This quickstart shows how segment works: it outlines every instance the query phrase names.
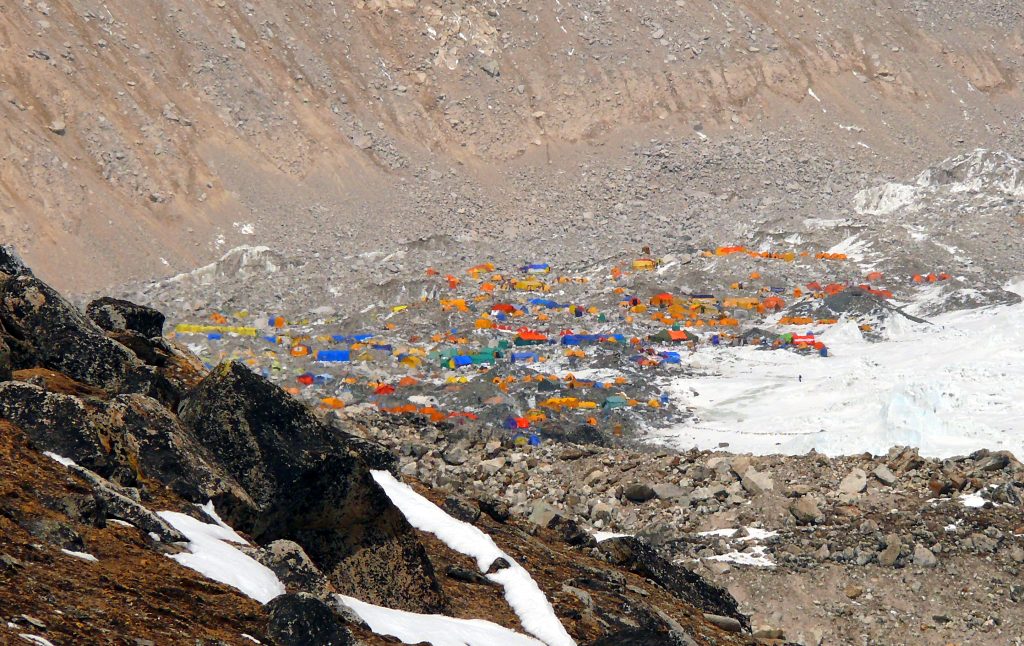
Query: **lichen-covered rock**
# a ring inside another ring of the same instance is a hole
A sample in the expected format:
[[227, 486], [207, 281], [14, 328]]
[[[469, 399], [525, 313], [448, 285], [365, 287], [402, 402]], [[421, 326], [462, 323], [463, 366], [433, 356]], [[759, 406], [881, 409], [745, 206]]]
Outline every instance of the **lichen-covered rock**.
[[309, 646], [315, 644], [319, 646], [347, 646], [355, 643], [353, 636], [340, 622], [330, 607], [324, 602], [309, 594], [300, 593], [280, 595], [267, 604], [266, 609], [269, 615], [268, 634], [279, 646]]
[[335, 590], [324, 575], [311, 560], [300, 545], [292, 541], [283, 539], [275, 541], [256, 551], [255, 557], [259, 562], [272, 570], [289, 592], [309, 591], [319, 597], [325, 596]]
[[162, 336], [165, 317], [162, 313], [154, 309], [127, 301], [110, 297], [105, 297], [92, 301], [87, 305], [86, 312], [90, 319], [97, 325], [103, 329], [111, 332], [130, 331], [135, 332], [148, 339]]
[[27, 272], [16, 276], [0, 273], [0, 321], [7, 336], [22, 340], [23, 346], [17, 354], [18, 361], [15, 369], [39, 366], [59, 371], [81, 382], [115, 391], [131, 382], [145, 381], [139, 375], [141, 364], [129, 350], [105, 336], [102, 330], [49, 286]]
[[72, 459], [77, 463], [122, 486], [136, 486], [141, 479], [150, 478], [166, 486], [190, 502], [204, 503], [212, 499], [220, 507], [236, 509], [238, 513], [253, 514], [255, 506], [245, 491], [228, 475], [217, 468], [214, 459], [180, 422], [157, 401], [139, 394], [119, 395], [107, 401], [52, 392], [35, 385], [21, 382], [0, 383], [0, 419], [6, 419], [23, 429], [37, 447]]
[[230, 524], [251, 534], [261, 544], [285, 538], [299, 544], [339, 592], [382, 605], [420, 612], [435, 612], [447, 605], [429, 559], [411, 526], [373, 479], [363, 453], [366, 446], [372, 444], [322, 424], [305, 406], [240, 363], [223, 363], [208, 375], [181, 406], [180, 417], [224, 468], [251, 495], [259, 513], [255, 518], [238, 515], [228, 508], [223, 516]]

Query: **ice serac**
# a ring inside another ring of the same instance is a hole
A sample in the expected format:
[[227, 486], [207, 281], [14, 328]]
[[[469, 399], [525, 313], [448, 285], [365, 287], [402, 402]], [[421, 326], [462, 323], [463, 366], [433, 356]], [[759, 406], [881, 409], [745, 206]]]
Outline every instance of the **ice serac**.
[[204, 379], [181, 407], [181, 418], [225, 469], [252, 496], [256, 511], [226, 507], [220, 508], [227, 523], [252, 535], [261, 544], [284, 538], [298, 543], [340, 593], [357, 594], [373, 603], [418, 612], [439, 612], [446, 604], [429, 559], [414, 530], [371, 477], [370, 468], [394, 468], [390, 458], [369, 443], [320, 423], [305, 406], [237, 362], [222, 363]]

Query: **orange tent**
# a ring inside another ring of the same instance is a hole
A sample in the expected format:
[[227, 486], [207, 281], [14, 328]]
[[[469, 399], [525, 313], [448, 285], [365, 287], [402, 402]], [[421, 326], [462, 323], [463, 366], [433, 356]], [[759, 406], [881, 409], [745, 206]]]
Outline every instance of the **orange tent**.
[[657, 294], [651, 298], [650, 303], [653, 306], [665, 308], [673, 304], [675, 300], [673, 296], [665, 291], [661, 293]]
[[761, 303], [765, 308], [769, 309], [773, 309], [777, 311], [781, 310], [785, 306], [785, 302], [780, 298], [776, 296], [771, 297], [767, 298]]
[[924, 281], [923, 277], [919, 274], [917, 274], [913, 276], [913, 282], [920, 284], [924, 282]]
[[866, 280], [871, 281], [878, 281], [883, 279], [883, 273], [876, 271], [867, 273]]

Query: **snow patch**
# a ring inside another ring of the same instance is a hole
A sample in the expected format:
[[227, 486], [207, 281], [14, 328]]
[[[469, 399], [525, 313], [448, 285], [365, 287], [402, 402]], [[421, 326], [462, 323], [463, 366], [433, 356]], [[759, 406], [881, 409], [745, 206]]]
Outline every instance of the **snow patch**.
[[373, 605], [348, 596], [336, 595], [340, 601], [353, 610], [370, 628], [374, 633], [393, 636], [408, 644], [428, 643], [434, 646], [543, 646], [541, 642], [483, 619], [459, 619], [438, 615], [425, 615]]
[[491, 537], [472, 525], [454, 518], [386, 471], [374, 470], [371, 475], [412, 525], [420, 530], [433, 534], [453, 550], [476, 559], [479, 570], [486, 573], [496, 559], [503, 558], [511, 565], [486, 577], [503, 585], [506, 599], [519, 618], [525, 630], [540, 639], [549, 646], [575, 646], [574, 642], [556, 616], [550, 603], [527, 571], [510, 556], [498, 548]]
[[766, 547], [762, 546], [755, 546], [744, 552], [735, 551], [724, 554], [707, 557], [710, 560], [726, 562], [755, 567], [771, 568], [775, 567], [775, 563], [766, 553]]
[[597, 542], [601, 542], [607, 540], [615, 538], [628, 537], [632, 535], [626, 534], [613, 532], [603, 531], [593, 532], [594, 537]]
[[197, 571], [211, 579], [233, 587], [261, 603], [265, 603], [286, 592], [285, 587], [271, 570], [228, 543], [247, 544], [235, 531], [223, 524], [207, 524], [180, 512], [162, 511], [157, 514], [189, 539], [187, 546], [188, 552], [168, 556], [182, 565]]
[[55, 461], [67, 467], [77, 466], [75, 462], [71, 458], [66, 458], [55, 453], [46, 450], [43, 454]]
[[91, 562], [98, 562], [98, 559], [94, 555], [84, 552], [74, 551], [62, 548], [61, 550], [64, 554], [83, 560]]
[[20, 633], [19, 636], [28, 642], [34, 644], [41, 646], [54, 646], [50, 641], [42, 637], [26, 633]]

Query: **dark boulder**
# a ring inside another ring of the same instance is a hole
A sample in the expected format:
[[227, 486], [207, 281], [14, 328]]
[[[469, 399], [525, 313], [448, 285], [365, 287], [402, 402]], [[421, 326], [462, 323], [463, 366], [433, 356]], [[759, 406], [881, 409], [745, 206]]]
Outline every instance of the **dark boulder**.
[[148, 339], [163, 336], [163, 326], [165, 322], [165, 316], [160, 312], [151, 308], [111, 297], [103, 297], [89, 303], [86, 309], [86, 313], [93, 322], [103, 329], [111, 332], [130, 331], [135, 332]]
[[[249, 533], [261, 544], [281, 539], [297, 542], [320, 570], [324, 572], [338, 591], [381, 605], [419, 612], [437, 612], [445, 607], [444, 597], [426, 552], [409, 523], [372, 478], [366, 459], [367, 448], [377, 446], [323, 424], [302, 404], [240, 363], [230, 362], [214, 368], [182, 405], [179, 416], [224, 468], [250, 495], [259, 513], [255, 518], [224, 509], [224, 518], [230, 525]], [[378, 449], [368, 456], [378, 462], [382, 459]]]
[[265, 606], [269, 616], [268, 635], [280, 646], [347, 646], [356, 643], [352, 635], [326, 603], [308, 593], [279, 595]]
[[217, 468], [214, 459], [180, 422], [157, 401], [139, 394], [119, 395], [107, 401], [52, 392], [32, 384], [20, 382], [0, 383], [0, 419], [8, 420], [25, 431], [37, 448], [70, 458], [82, 466], [122, 486], [135, 486], [147, 478], [157, 481], [190, 502], [204, 503], [212, 499], [219, 506], [228, 507], [253, 515], [256, 506], [232, 478]]
[[0, 274], [0, 322], [6, 335], [20, 342], [15, 369], [40, 366], [61, 372], [78, 381], [110, 390], [117, 390], [137, 377], [141, 364], [129, 350], [105, 336], [102, 331], [77, 309], [50, 287], [30, 274], [26, 273], [16, 276]]
[[656, 553], [651, 546], [633, 537], [617, 537], [598, 542], [598, 548], [609, 562], [652, 580], [661, 587], [672, 593], [678, 598], [708, 613], [734, 618], [740, 622], [744, 629], [750, 630], [749, 618], [739, 612], [737, 601], [728, 591], [709, 582], [697, 574], [684, 568], [678, 567]]

